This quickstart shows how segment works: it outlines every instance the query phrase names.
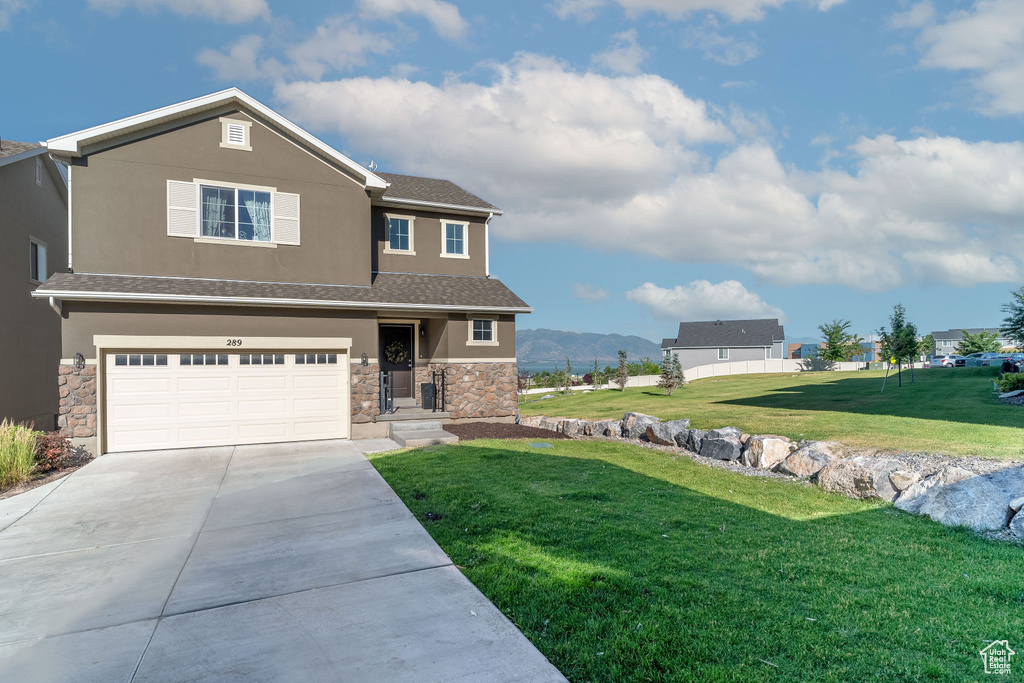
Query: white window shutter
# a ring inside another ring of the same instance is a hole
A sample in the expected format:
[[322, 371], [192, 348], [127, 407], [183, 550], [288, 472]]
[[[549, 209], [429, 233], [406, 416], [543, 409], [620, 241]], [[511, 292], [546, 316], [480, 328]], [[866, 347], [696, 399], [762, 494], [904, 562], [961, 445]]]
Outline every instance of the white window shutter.
[[187, 182], [167, 180], [168, 235], [182, 237], [199, 237], [198, 187], [193, 182]]
[[273, 196], [274, 213], [273, 222], [273, 242], [280, 244], [299, 245], [300, 224], [299, 217], [299, 194], [275, 192]]

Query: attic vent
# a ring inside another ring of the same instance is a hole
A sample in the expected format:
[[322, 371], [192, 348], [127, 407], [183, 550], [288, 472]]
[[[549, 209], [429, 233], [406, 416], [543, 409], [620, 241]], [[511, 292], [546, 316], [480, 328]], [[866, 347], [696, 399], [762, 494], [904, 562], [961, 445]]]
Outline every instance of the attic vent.
[[240, 124], [232, 124], [227, 124], [227, 140], [228, 144], [243, 146], [245, 145], [245, 127]]
[[42, 186], [43, 172], [43, 163], [41, 158], [36, 157], [35, 170], [35, 181], [38, 186]]
[[222, 140], [220, 146], [227, 148], [251, 151], [250, 132], [251, 122], [232, 119], [221, 118], [222, 130]]

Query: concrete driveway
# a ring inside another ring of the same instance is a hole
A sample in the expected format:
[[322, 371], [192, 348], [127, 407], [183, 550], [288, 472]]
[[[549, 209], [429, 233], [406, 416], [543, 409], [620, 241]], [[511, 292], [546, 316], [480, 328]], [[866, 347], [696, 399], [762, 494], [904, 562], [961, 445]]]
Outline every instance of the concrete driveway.
[[0, 502], [0, 680], [81, 681], [565, 681], [523, 635], [460, 573], [352, 442], [337, 441], [106, 455], [60, 481]]

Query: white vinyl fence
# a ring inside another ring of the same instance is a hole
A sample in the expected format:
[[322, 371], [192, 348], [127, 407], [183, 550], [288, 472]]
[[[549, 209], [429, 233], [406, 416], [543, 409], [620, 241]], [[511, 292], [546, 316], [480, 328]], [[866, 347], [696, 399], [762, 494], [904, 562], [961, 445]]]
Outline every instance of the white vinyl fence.
[[[690, 381], [712, 377], [748, 374], [781, 373], [798, 373], [812, 370], [808, 360], [794, 359], [775, 359], [771, 360], [743, 361], [709, 364], [686, 369], [684, 373], [685, 380]], [[630, 376], [626, 387], [656, 387], [661, 375]], [[830, 371], [855, 371], [865, 368], [864, 362], [838, 362], [832, 364]], [[532, 388], [523, 393], [530, 395], [558, 391], [558, 388]], [[573, 391], [586, 391], [596, 389], [591, 384], [572, 387]], [[596, 387], [600, 389], [618, 387], [614, 382]], [[819, 367], [812, 371], [827, 371]]]

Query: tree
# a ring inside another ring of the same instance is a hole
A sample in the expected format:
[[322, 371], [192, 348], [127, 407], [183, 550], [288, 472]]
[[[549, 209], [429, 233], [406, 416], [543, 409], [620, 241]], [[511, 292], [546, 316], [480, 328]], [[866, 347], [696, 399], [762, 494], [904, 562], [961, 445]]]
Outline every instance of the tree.
[[819, 348], [817, 356], [826, 362], [840, 362], [847, 358], [849, 347], [852, 335], [848, 332], [851, 322], [847, 320], [836, 319], [829, 323], [821, 324], [818, 328], [822, 335], [823, 342]]
[[673, 358], [672, 363], [672, 369], [673, 375], [677, 382], [677, 386], [681, 386], [687, 384], [678, 354], [672, 354]]
[[983, 330], [976, 334], [973, 334], [966, 330], [962, 330], [962, 338], [956, 348], [956, 353], [965, 356], [972, 353], [985, 352], [998, 352], [1001, 348], [999, 343], [997, 334]]
[[849, 336], [845, 359], [847, 361], [852, 361], [855, 357], [859, 357], [862, 362], [866, 360], [867, 352], [865, 348], [866, 341], [859, 335], [853, 334]]
[[1003, 305], [1001, 308], [1003, 312], [1008, 314], [1004, 321], [1001, 329], [1002, 333], [1009, 337], [1018, 348], [1024, 343], [1024, 286], [1011, 291], [1012, 298], [1010, 302]]
[[619, 385], [621, 391], [624, 391], [629, 377], [629, 373], [627, 365], [627, 352], [623, 349], [618, 349], [618, 368], [615, 375], [615, 383]]
[[661, 367], [661, 373], [658, 384], [659, 387], [665, 389], [666, 395], [671, 396], [674, 390], [680, 383], [674, 366], [679, 364], [678, 357], [670, 351], [665, 354]]
[[935, 343], [934, 336], [930, 333], [923, 338], [919, 344], [918, 353], [927, 357], [932, 356], [935, 352]]
[[600, 385], [604, 383], [605, 379], [604, 373], [599, 369], [597, 360], [595, 358], [594, 363], [594, 367], [590, 374], [591, 378], [591, 382], [595, 390], [599, 388]]
[[890, 328], [888, 332], [884, 326], [879, 331], [881, 339], [882, 352], [887, 360], [894, 359], [897, 364], [900, 387], [902, 383], [901, 369], [903, 363], [910, 360], [912, 369], [912, 360], [918, 351], [917, 331], [916, 326], [906, 320], [906, 310], [900, 302], [893, 306], [893, 311], [890, 317]]

